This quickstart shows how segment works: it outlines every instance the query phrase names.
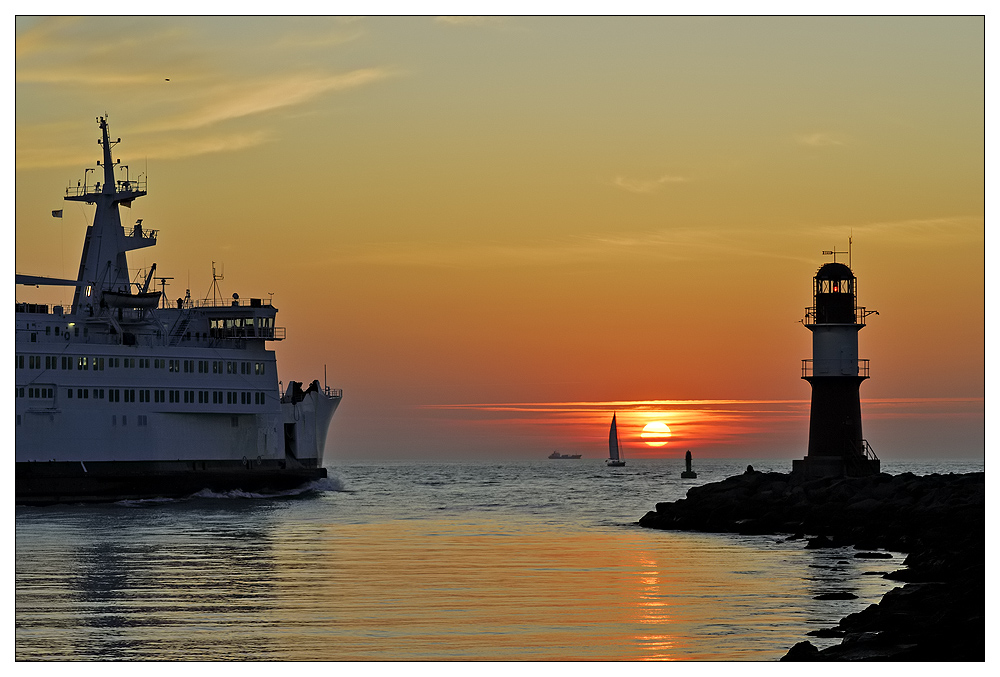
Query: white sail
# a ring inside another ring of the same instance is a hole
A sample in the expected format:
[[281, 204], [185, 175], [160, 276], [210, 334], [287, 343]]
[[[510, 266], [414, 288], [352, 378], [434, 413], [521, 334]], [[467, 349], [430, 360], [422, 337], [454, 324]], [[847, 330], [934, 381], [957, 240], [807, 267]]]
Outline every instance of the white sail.
[[616, 415], [614, 413], [609, 435], [609, 443], [610, 459], [615, 460], [619, 460], [620, 457], [619, 442], [616, 421]]

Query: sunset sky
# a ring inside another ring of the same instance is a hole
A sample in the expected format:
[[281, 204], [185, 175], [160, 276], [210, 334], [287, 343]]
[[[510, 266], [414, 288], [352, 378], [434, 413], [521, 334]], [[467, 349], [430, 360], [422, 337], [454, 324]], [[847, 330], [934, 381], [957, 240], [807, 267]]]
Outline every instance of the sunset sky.
[[[75, 278], [90, 208], [60, 198], [99, 158], [97, 116], [107, 112], [117, 158], [148, 180], [148, 194], [122, 217], [159, 230], [158, 246], [130, 254], [132, 271], [157, 263], [157, 273], [175, 277], [167, 295], [205, 297], [214, 262], [224, 271], [223, 292], [272, 299], [289, 338], [275, 344], [282, 381], [323, 379], [345, 391], [330, 434], [326, 458], [543, 458], [553, 450], [604, 458], [613, 410], [631, 457], [802, 457], [806, 452], [810, 388], [800, 377], [800, 360], [811, 357], [811, 334], [800, 324], [824, 250], [847, 251], [850, 236], [860, 304], [879, 311], [860, 334], [860, 356], [871, 360], [871, 378], [861, 388], [865, 435], [882, 459], [984, 456], [984, 19], [980, 17], [654, 18], [18, 18], [16, 22], [15, 94], [16, 272]], [[664, 421], [674, 434], [663, 447], [647, 447], [638, 435], [652, 421]], [[65, 290], [18, 287], [17, 300], [70, 303]]]

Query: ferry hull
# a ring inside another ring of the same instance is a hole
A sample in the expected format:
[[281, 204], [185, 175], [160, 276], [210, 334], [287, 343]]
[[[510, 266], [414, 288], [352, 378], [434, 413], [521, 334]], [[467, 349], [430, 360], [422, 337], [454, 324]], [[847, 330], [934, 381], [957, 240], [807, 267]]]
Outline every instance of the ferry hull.
[[43, 505], [79, 502], [104, 502], [158, 498], [181, 498], [203, 491], [220, 492], [240, 491], [250, 493], [270, 493], [290, 490], [328, 476], [325, 468], [293, 460], [248, 459], [237, 461], [143, 461], [121, 462], [20, 462], [15, 464], [15, 485], [16, 503], [24, 505]]

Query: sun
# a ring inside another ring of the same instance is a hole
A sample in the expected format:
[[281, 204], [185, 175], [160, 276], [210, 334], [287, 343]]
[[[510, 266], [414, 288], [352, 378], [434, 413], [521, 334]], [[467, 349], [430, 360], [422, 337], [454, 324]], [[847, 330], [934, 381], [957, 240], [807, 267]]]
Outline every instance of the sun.
[[641, 436], [647, 445], [653, 447], [660, 447], [667, 444], [667, 440], [671, 435], [669, 427], [664, 423], [660, 421], [656, 421], [647, 424], [643, 429]]

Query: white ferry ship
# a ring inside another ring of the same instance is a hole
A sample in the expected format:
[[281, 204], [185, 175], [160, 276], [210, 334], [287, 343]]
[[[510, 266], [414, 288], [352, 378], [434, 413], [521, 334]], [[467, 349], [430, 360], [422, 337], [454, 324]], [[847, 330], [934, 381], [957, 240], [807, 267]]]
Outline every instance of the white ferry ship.
[[275, 324], [277, 310], [268, 298], [191, 300], [190, 295], [168, 304], [163, 293], [150, 288], [156, 264], [143, 277], [131, 278], [126, 252], [155, 245], [158, 234], [140, 223], [123, 228], [119, 207], [147, 194], [145, 181], [115, 178], [124, 168], [113, 156], [106, 118], [97, 118], [101, 131], [103, 181], [67, 188], [65, 200], [96, 205], [93, 224], [87, 228], [77, 280], [17, 275], [16, 284], [75, 286], [72, 307], [16, 303], [16, 405], [15, 482], [17, 503], [34, 504], [185, 496], [202, 490], [262, 492], [286, 490], [326, 476], [323, 455], [329, 424], [343, 394], [314, 380], [307, 388], [294, 381], [281, 393], [274, 354], [266, 342], [285, 339], [285, 329]]

